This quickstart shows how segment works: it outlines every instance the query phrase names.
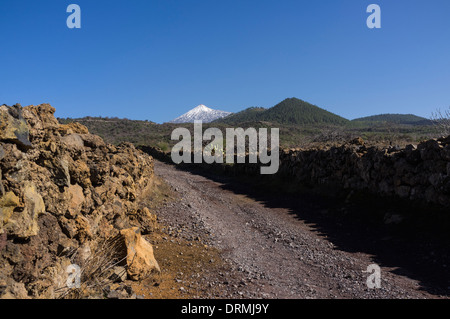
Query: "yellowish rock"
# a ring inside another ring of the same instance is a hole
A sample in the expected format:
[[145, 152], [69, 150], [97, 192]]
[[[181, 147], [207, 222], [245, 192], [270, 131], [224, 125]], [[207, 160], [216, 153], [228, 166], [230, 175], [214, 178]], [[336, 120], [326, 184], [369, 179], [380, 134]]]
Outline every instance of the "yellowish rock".
[[82, 187], [78, 185], [70, 185], [67, 189], [67, 191], [70, 197], [69, 196], [70, 200], [68, 207], [69, 212], [72, 216], [76, 216], [81, 210], [83, 204], [85, 200], [85, 198]]
[[142, 237], [138, 227], [135, 227], [127, 229], [121, 230], [120, 233], [124, 240], [127, 252], [127, 270], [129, 278], [136, 281], [144, 279], [154, 272], [160, 272], [160, 268], [154, 256], [152, 245]]
[[35, 185], [30, 182], [26, 182], [24, 188], [24, 202], [25, 208], [23, 212], [14, 214], [17, 216], [16, 222], [19, 230], [16, 234], [20, 237], [28, 237], [37, 235], [39, 231], [38, 222], [38, 216], [45, 213], [45, 207], [43, 199], [37, 191]]
[[4, 227], [9, 221], [9, 220], [13, 213], [14, 209], [20, 205], [20, 201], [18, 197], [12, 192], [9, 192], [0, 198], [0, 233], [1, 235], [4, 231]]

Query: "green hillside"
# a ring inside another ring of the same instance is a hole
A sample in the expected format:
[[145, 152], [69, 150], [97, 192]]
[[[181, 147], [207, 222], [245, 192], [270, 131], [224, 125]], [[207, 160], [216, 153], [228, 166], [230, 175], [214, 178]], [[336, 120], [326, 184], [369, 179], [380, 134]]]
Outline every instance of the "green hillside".
[[288, 98], [273, 107], [269, 109], [259, 108], [250, 108], [238, 113], [231, 115], [224, 119], [219, 120], [216, 122], [227, 123], [258, 122], [269, 122], [273, 123], [297, 125], [300, 124], [329, 124], [342, 125], [348, 123], [348, 120], [330, 112], [302, 100], [295, 98]]
[[288, 98], [260, 115], [263, 121], [271, 121], [279, 123], [296, 124], [316, 124], [320, 123], [335, 124], [344, 124], [348, 122], [348, 120], [330, 112], [302, 100], [295, 98]]
[[265, 108], [257, 107], [251, 107], [237, 113], [234, 113], [224, 118], [214, 121], [217, 122], [231, 124], [250, 122], [254, 122], [258, 121], [258, 116], [263, 112], [267, 110]]
[[380, 114], [382, 115], [377, 115], [360, 118], [354, 119], [353, 122], [384, 122], [397, 124], [420, 125], [429, 125], [433, 123], [428, 119], [411, 114]]
[[[252, 107], [211, 123], [202, 125], [204, 130], [211, 127], [218, 128], [223, 132], [229, 127], [256, 128], [279, 128], [281, 148], [302, 147], [319, 144], [334, 143], [344, 143], [357, 137], [361, 137], [368, 142], [375, 144], [414, 143], [437, 136], [441, 136], [433, 125], [418, 125], [422, 124], [432, 124], [427, 119], [412, 115], [385, 114], [349, 121], [339, 116], [311, 104], [295, 98], [289, 98], [269, 109], [258, 107]], [[181, 124], [159, 124], [148, 121], [98, 117], [86, 117], [75, 119], [57, 119], [62, 123], [78, 122], [88, 127], [90, 132], [102, 136], [107, 143], [117, 144], [124, 142], [130, 142], [136, 145], [156, 146], [164, 150], [170, 150], [178, 141], [171, 141], [171, 132]], [[194, 127], [193, 123], [186, 123], [180, 126], [187, 128], [193, 137]]]

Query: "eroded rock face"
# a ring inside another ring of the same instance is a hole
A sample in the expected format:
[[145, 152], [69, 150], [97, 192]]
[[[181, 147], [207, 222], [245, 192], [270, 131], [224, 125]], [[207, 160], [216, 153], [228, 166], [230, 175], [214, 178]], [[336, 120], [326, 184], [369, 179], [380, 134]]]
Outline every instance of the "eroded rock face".
[[[11, 283], [7, 289], [0, 289], [0, 294], [10, 298], [27, 296], [52, 298], [57, 296], [54, 288], [64, 284], [62, 278], [66, 278], [65, 267], [73, 261], [73, 253], [82, 249], [94, 252], [100, 241], [119, 235], [121, 230], [141, 226], [144, 233], [149, 233], [154, 217], [140, 201], [149, 190], [153, 176], [153, 162], [151, 157], [138, 150], [131, 144], [125, 143], [119, 146], [108, 145], [100, 137], [90, 134], [85, 126], [75, 123], [61, 126], [54, 116], [55, 109], [46, 103], [38, 106], [0, 107], [0, 282]], [[131, 277], [140, 278], [147, 275], [148, 267], [159, 268], [155, 260], [150, 258], [151, 245], [142, 238], [139, 231], [135, 229], [139, 234], [134, 240], [140, 263], [133, 266], [133, 270], [128, 270]]]

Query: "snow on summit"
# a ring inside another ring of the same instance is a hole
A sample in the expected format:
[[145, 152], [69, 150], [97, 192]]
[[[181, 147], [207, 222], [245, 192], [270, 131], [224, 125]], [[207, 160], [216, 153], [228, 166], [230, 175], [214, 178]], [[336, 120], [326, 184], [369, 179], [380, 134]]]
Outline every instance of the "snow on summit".
[[204, 123], [208, 123], [213, 121], [227, 116], [233, 113], [229, 112], [216, 110], [209, 108], [202, 104], [196, 107], [188, 112], [173, 120], [168, 123], [192, 123], [197, 120], [201, 120]]

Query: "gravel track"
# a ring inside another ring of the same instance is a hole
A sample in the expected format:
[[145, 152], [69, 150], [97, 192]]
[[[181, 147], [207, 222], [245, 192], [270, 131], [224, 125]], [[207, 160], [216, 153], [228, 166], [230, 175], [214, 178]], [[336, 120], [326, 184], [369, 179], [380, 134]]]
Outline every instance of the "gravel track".
[[[223, 297], [241, 296], [245, 298], [278, 298], [282, 299], [315, 298], [435, 298], [446, 297], [445, 294], [433, 293], [423, 288], [421, 283], [417, 278], [399, 273], [394, 265], [381, 266], [381, 289], [368, 289], [366, 281], [369, 274], [364, 272], [375, 260], [374, 256], [362, 250], [354, 249], [341, 249], [306, 218], [301, 218], [302, 214], [321, 213], [316, 199], [310, 201], [300, 196], [295, 211], [285, 205], [268, 205], [266, 201], [247, 196], [244, 185], [242, 190], [234, 190], [228, 186], [230, 181], [226, 178], [217, 178], [213, 180], [187, 171], [179, 170], [174, 166], [155, 161], [155, 173], [166, 181], [179, 196], [179, 200], [169, 203], [157, 211], [158, 217], [164, 223], [183, 230], [183, 236], [190, 239], [200, 236], [209, 244], [220, 249], [225, 263], [229, 265], [229, 272], [215, 276], [225, 282]], [[230, 284], [225, 280], [230, 277]]]

